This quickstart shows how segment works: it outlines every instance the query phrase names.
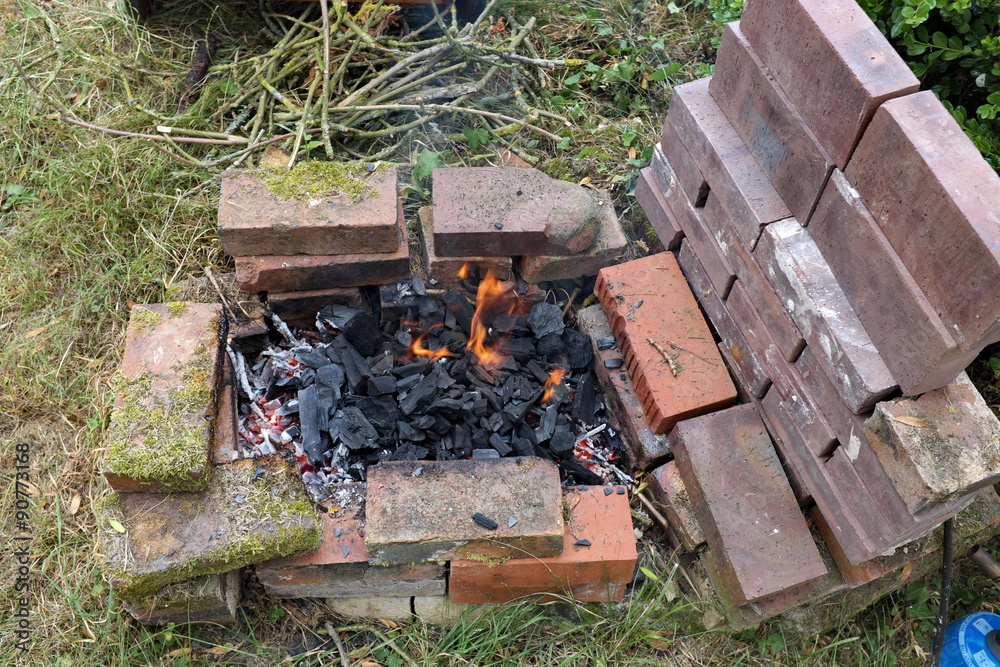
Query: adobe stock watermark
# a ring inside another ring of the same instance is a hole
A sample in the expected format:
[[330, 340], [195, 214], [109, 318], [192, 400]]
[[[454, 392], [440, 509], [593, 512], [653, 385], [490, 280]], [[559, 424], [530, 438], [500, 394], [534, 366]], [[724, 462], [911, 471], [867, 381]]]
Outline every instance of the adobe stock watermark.
[[16, 443], [15, 448], [14, 466], [15, 470], [15, 503], [14, 507], [16, 531], [12, 537], [13, 545], [12, 557], [16, 562], [14, 588], [17, 594], [11, 619], [16, 649], [27, 654], [31, 644], [32, 625], [29, 593], [31, 589], [31, 561], [29, 548], [32, 537], [31, 514], [31, 497], [29, 492], [30, 474], [29, 470], [31, 447], [29, 443]]

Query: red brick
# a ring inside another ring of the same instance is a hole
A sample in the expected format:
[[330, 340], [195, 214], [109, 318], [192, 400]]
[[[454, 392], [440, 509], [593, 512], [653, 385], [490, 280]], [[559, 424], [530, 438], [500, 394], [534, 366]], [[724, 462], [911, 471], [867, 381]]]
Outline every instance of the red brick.
[[671, 123], [667, 122], [663, 125], [660, 145], [654, 147], [654, 154], [658, 153], [668, 161], [675, 177], [677, 185], [688, 201], [698, 207], [703, 207], [709, 188], [696, 161], [682, 141]]
[[808, 229], [904, 395], [917, 395], [947, 384], [973, 360], [976, 354], [962, 352], [854, 189], [839, 170], [835, 170], [821, 198]]
[[410, 276], [409, 243], [400, 200], [398, 211], [397, 227], [399, 236], [396, 251], [389, 253], [376, 253], [333, 255], [268, 255], [235, 258], [237, 279], [242, 289], [249, 292], [286, 292], [304, 289], [310, 290], [349, 287], [387, 283]]
[[600, 269], [619, 262], [628, 250], [628, 240], [615, 213], [613, 200], [607, 192], [597, 191], [594, 196], [600, 213], [597, 236], [590, 248], [572, 255], [530, 255], [521, 257], [518, 263], [518, 272], [522, 279], [529, 283], [570, 279], [586, 276], [596, 275]]
[[479, 256], [465, 257], [440, 257], [434, 252], [433, 241], [433, 206], [424, 206], [417, 211], [421, 227], [421, 245], [428, 277], [435, 279], [445, 284], [452, 284], [459, 280], [458, 276], [465, 264], [471, 264], [477, 267], [481, 276], [485, 276], [491, 270], [498, 279], [505, 280], [511, 275], [512, 263], [512, 257], [483, 257]]
[[357, 288], [328, 288], [330, 289], [284, 292], [275, 292], [267, 294], [267, 306], [284, 320], [291, 324], [310, 326], [314, 325], [316, 314], [324, 307], [328, 305], [341, 305], [358, 308], [362, 307], [361, 296]]
[[919, 82], [891, 45], [854, 0], [835, 0], [827, 2], [811, 2], [807, 0], [750, 0], [742, 13], [741, 28], [747, 39], [794, 106], [839, 168], [844, 167], [864, 129], [881, 103], [889, 99], [918, 91]]
[[140, 624], [153, 626], [157, 625], [197, 623], [231, 624], [236, 622], [236, 608], [240, 600], [240, 571], [233, 571], [222, 574], [203, 577], [174, 584], [143, 600], [123, 603], [124, 607]]
[[523, 168], [533, 168], [532, 165], [514, 153], [507, 149], [503, 149], [499, 154], [499, 158], [500, 166]]
[[964, 372], [956, 380], [940, 389], [928, 392], [914, 400], [904, 398], [878, 403], [873, 415], [865, 425], [865, 431], [878, 457], [909, 510], [917, 514], [1000, 481], [1000, 422]]
[[666, 123], [673, 127], [699, 165], [702, 173], [712, 192], [716, 194], [736, 225], [735, 231], [744, 245], [752, 250], [756, 244], [761, 228], [772, 222], [790, 217], [791, 213], [745, 144], [709, 93], [710, 79], [702, 79], [675, 87]]
[[768, 597], [823, 576], [827, 571], [786, 479], [765, 427], [754, 405], [744, 405], [680, 422], [670, 434], [671, 447], [700, 524], [720, 567], [721, 578], [729, 596], [740, 603]]
[[132, 308], [120, 370], [122, 385], [116, 398], [108, 434], [103, 473], [110, 486], [120, 492], [159, 492], [200, 490], [207, 484], [212, 445], [212, 421], [215, 417], [215, 399], [220, 377], [220, 339], [225, 337], [226, 325], [220, 305], [183, 302], [168, 304], [137, 305]]
[[329, 598], [426, 596], [444, 595], [446, 587], [444, 566], [437, 563], [411, 563], [400, 565], [369, 565], [363, 533], [364, 518], [363, 511], [365, 493], [360, 484], [338, 486], [329, 504], [329, 512], [320, 516], [320, 544], [317, 550], [293, 556], [270, 560], [256, 565], [256, 574], [272, 598]]
[[727, 24], [723, 35], [710, 87], [713, 97], [748, 147], [793, 215], [800, 220], [807, 221], [833, 167], [833, 161], [822, 147], [741, 32], [739, 22]]
[[[733, 232], [732, 219], [723, 208], [718, 198], [710, 193], [704, 211], [704, 219], [712, 230], [722, 252], [727, 257], [744, 289], [752, 298], [756, 309], [767, 331], [786, 360], [795, 360], [805, 344], [802, 334], [751, 253]], [[789, 219], [795, 225], [794, 219]]]
[[[464, 560], [452, 561], [449, 576], [449, 600], [454, 603], [492, 603], [507, 602], [523, 596], [550, 593], [564, 595], [581, 602], [601, 602], [622, 599], [635, 569], [637, 554], [627, 494], [614, 493], [606, 495], [603, 487], [568, 489], [564, 502], [570, 516], [565, 525], [563, 552], [559, 555], [547, 558], [517, 558], [498, 563]], [[589, 546], [580, 545], [583, 540], [589, 541]]]
[[746, 385], [748, 395], [757, 398], [762, 397], [771, 383], [769, 375], [759, 356], [749, 345], [724, 303], [712, 285], [699, 259], [685, 238], [678, 254], [678, 261], [699, 304], [721, 340], [720, 347], [724, 357], [728, 355], [738, 371], [737, 389], [741, 381]]
[[221, 377], [216, 404], [216, 414], [213, 423], [213, 465], [219, 465], [230, 463], [238, 458], [238, 428], [237, 395], [234, 373], [228, 356], [224, 354]]
[[435, 253], [440, 256], [475, 256], [569, 255], [589, 248], [596, 238], [599, 213], [594, 196], [580, 185], [551, 178], [535, 169], [492, 167], [466, 168], [437, 168], [433, 174], [434, 211], [433, 216]]
[[685, 550], [692, 552], [697, 550], [705, 541], [705, 536], [695, 515], [691, 500], [675, 461], [669, 461], [652, 472], [648, 479], [650, 490], [660, 505], [676, 536]]
[[683, 232], [670, 210], [651, 172], [651, 168], [647, 167], [640, 170], [635, 193], [636, 198], [664, 248], [670, 250], [675, 249], [683, 237]]
[[218, 219], [220, 236], [226, 252], [235, 257], [259, 255], [321, 255], [391, 253], [398, 247], [397, 215], [398, 205], [396, 167], [375, 173], [368, 181], [377, 194], [356, 202], [336, 193], [306, 201], [278, 198], [270, 192], [262, 177], [251, 172], [230, 172], [222, 178]]
[[814, 352], [822, 358], [827, 373], [835, 383], [838, 397], [854, 412], [868, 411], [874, 404], [897, 389], [893, 378], [812, 237], [793, 220], [776, 222], [766, 228], [754, 252], [754, 258], [763, 268], [769, 281]]
[[846, 584], [852, 587], [860, 586], [897, 572], [904, 566], [920, 557], [933, 551], [928, 540], [924, 539], [901, 547], [889, 556], [879, 556], [857, 564], [851, 563], [842, 550], [819, 509], [814, 507], [812, 514], [813, 520], [824, 539], [837, 565], [839, 571]]
[[885, 235], [962, 350], [979, 351], [986, 345], [1000, 340], [1000, 299], [983, 297], [1000, 285], [1000, 177], [989, 165], [934, 93], [928, 91], [887, 102], [876, 113], [845, 173]]
[[[579, 310], [577, 317], [577, 327], [591, 339], [594, 352], [594, 370], [604, 392], [609, 423], [621, 434], [626, 446], [626, 457], [631, 465], [642, 470], [648, 470], [662, 463], [670, 453], [666, 436], [653, 434], [646, 419], [642, 405], [635, 394], [633, 385], [624, 367], [624, 359], [616, 346], [605, 350], [598, 349], [597, 340], [612, 336], [611, 327], [599, 304]], [[614, 369], [607, 368], [607, 363], [614, 365], [620, 361], [622, 365]]]
[[[365, 541], [371, 563], [405, 563], [475, 557], [499, 558], [521, 555], [545, 557], [559, 554], [562, 548], [563, 525], [559, 473], [553, 462], [531, 457], [487, 460], [385, 462], [368, 468]], [[471, 519], [474, 513], [482, 514], [500, 524], [496, 530], [488, 530]], [[515, 525], [509, 526], [509, 517], [516, 519]], [[421, 474], [413, 476], [419, 467]]]
[[[659, 434], [668, 431], [677, 421], [725, 407], [734, 401], [736, 392], [710, 332], [674, 256], [669, 253], [662, 253], [604, 269], [599, 274], [595, 289], [626, 362], [626, 366], [653, 432]], [[663, 353], [650, 340], [674, 355], [680, 370], [675, 376]]]

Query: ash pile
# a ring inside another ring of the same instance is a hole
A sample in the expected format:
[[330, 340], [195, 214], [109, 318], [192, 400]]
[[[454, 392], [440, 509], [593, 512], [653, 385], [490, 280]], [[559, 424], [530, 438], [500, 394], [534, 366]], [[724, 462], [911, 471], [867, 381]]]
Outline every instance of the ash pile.
[[327, 499], [333, 485], [365, 480], [365, 467], [381, 461], [537, 456], [556, 461], [567, 484], [594, 485], [632, 483], [632, 478], [614, 463], [624, 449], [619, 436], [604, 422], [604, 398], [592, 367], [594, 355], [589, 337], [565, 325], [563, 310], [547, 301], [528, 306], [519, 302], [513, 285], [488, 275], [476, 287], [475, 300], [456, 290], [430, 295], [418, 279], [408, 283], [393, 308], [402, 317], [380, 321], [379, 315], [341, 306], [327, 306], [316, 315], [315, 331], [292, 330], [273, 314], [274, 337], [265, 350], [249, 360], [232, 345], [228, 349], [239, 386], [239, 456], [248, 457], [279, 452], [294, 459], [309, 492], [318, 503]]

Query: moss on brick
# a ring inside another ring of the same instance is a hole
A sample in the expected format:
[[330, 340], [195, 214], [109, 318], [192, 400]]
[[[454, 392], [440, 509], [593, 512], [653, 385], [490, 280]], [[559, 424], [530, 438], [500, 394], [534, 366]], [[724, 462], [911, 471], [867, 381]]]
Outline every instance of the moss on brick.
[[184, 301], [173, 301], [166, 304], [169, 311], [175, 316], [183, 314], [186, 311], [190, 304]]
[[141, 329], [157, 325], [161, 320], [161, 314], [141, 306], [136, 306], [131, 313], [130, 322], [136, 329]]
[[376, 195], [377, 191], [366, 180], [383, 169], [381, 164], [370, 172], [367, 162], [339, 162], [311, 161], [300, 163], [291, 170], [282, 169], [260, 168], [259, 171], [267, 187], [274, 195], [286, 199], [295, 199], [303, 201], [332, 194], [340, 194], [346, 196], [353, 203]]

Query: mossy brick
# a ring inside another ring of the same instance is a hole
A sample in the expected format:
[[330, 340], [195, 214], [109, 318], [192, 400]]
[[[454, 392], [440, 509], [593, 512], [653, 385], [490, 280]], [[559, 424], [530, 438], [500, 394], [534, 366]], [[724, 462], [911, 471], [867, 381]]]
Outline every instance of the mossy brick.
[[1000, 299], [983, 297], [992, 294], [1000, 282], [1000, 178], [933, 92], [927, 91], [886, 102], [875, 114], [844, 174], [854, 187], [901, 260], [961, 348], [977, 352], [1000, 339]]
[[[209, 487], [204, 492], [163, 494], [143, 493], [111, 494], [100, 501], [97, 512], [106, 561], [106, 574], [118, 597], [126, 601], [140, 600], [171, 584], [204, 575], [222, 573], [269, 559], [317, 547], [319, 538], [314, 509], [296, 472], [279, 456], [270, 456], [238, 461], [215, 468]], [[120, 534], [109, 520], [117, 521], [126, 531]]]
[[672, 460], [655, 469], [649, 477], [649, 486], [651, 492], [664, 511], [665, 516], [683, 548], [690, 552], [696, 551], [705, 541], [705, 535], [695, 514], [690, 496], [687, 491], [676, 462]]
[[872, 409], [875, 403], [897, 390], [895, 381], [811, 235], [793, 220], [775, 222], [766, 228], [753, 255], [812, 350], [823, 363], [824, 369], [835, 385], [839, 398], [856, 414]]
[[398, 565], [370, 565], [364, 541], [364, 487], [360, 484], [344, 484], [332, 489], [332, 497], [325, 505], [328, 511], [319, 515], [320, 543], [317, 550], [270, 560], [256, 566], [256, 575], [272, 598], [331, 598], [424, 596], [444, 595], [446, 587], [444, 566], [438, 563], [409, 563]]
[[761, 398], [771, 384], [769, 374], [762, 361], [743, 335], [722, 299], [715, 290], [704, 268], [689, 242], [685, 239], [682, 243], [678, 256], [678, 262], [700, 306], [720, 339], [719, 347], [732, 361], [738, 372], [734, 378], [738, 390], [741, 384], [746, 387], [747, 398]]
[[237, 280], [243, 290], [250, 292], [285, 292], [305, 289], [309, 290], [350, 287], [387, 283], [410, 276], [409, 242], [400, 199], [398, 203], [397, 227], [398, 239], [396, 247], [392, 252], [326, 255], [315, 254], [301, 255], [261, 255], [235, 258]]
[[511, 275], [513, 261], [510, 256], [485, 257], [481, 256], [459, 257], [446, 257], [438, 256], [434, 250], [433, 231], [433, 206], [424, 206], [417, 211], [421, 230], [421, 247], [428, 277], [435, 279], [444, 284], [457, 284], [460, 280], [459, 275], [464, 265], [469, 264], [474, 265], [483, 277], [491, 270], [499, 280], [506, 280]]
[[683, 236], [683, 231], [672, 214], [649, 167], [640, 170], [636, 185], [635, 196], [664, 249], [671, 250], [676, 248]]
[[285, 321], [291, 324], [310, 327], [314, 326], [316, 315], [323, 307], [330, 305], [341, 305], [359, 309], [363, 307], [361, 294], [358, 288], [350, 287], [326, 288], [325, 289], [282, 292], [272, 292], [267, 294], [267, 306]]
[[[747, 294], [752, 298], [755, 307], [769, 335], [786, 360], [794, 361], [805, 345], [803, 334], [787, 310], [787, 304], [782, 301], [749, 249], [742, 243], [733, 231], [734, 227], [731, 217], [723, 207], [720, 199], [712, 193], [708, 196], [703, 213], [707, 226], [711, 229], [720, 250], [727, 258]], [[795, 219], [786, 219], [793, 223]]]
[[528, 596], [537, 601], [553, 599], [543, 594], [568, 597], [580, 602], [605, 602], [622, 599], [635, 570], [637, 555], [627, 493], [604, 494], [605, 487], [568, 488], [563, 501], [568, 518], [565, 524], [562, 554], [546, 558], [514, 558], [500, 562], [480, 560], [454, 560], [450, 565], [448, 592], [451, 603], [502, 603]]
[[[553, 462], [533, 457], [511, 457], [503, 459], [405, 462], [384, 462], [368, 468], [365, 544], [372, 564], [393, 564], [475, 558], [502, 558], [516, 556], [546, 557], [559, 554], [563, 546], [563, 527], [559, 473]], [[481, 514], [499, 524], [494, 530], [482, 526], [473, 519], [473, 514]], [[509, 517], [517, 521], [512, 526]]]
[[860, 197], [841, 171], [835, 169], [810, 222], [809, 231], [903, 394], [915, 396], [947, 384], [975, 358], [976, 353], [962, 351]]
[[671, 448], [700, 525], [720, 567], [721, 578], [728, 594], [740, 604], [771, 596], [803, 585], [828, 573], [790, 488], [767, 431], [754, 405], [742, 405], [684, 421], [675, 426], [670, 435]]
[[795, 217], [803, 222], [807, 221], [833, 167], [833, 162], [743, 34], [738, 21], [726, 24], [710, 86], [711, 94], [768, 177], [770, 182]]
[[570, 255], [589, 248], [596, 238], [599, 213], [595, 198], [587, 189], [574, 183], [550, 178], [539, 170], [510, 167], [436, 168], [433, 173], [433, 217], [435, 253], [439, 256], [487, 256]]
[[661, 253], [603, 269], [599, 274], [595, 290], [626, 363], [625, 368], [631, 377], [653, 434], [666, 433], [678, 421], [726, 407], [735, 400], [736, 390], [716, 347], [714, 339], [673, 254]]
[[865, 424], [865, 431], [878, 457], [902, 498], [912, 513], [916, 514], [1000, 481], [1000, 422], [964, 372], [951, 383], [914, 399], [902, 398], [878, 403], [872, 416]]
[[839, 168], [844, 168], [854, 148], [877, 108], [887, 100], [917, 92], [920, 83], [899, 55], [854, 0], [815, 2], [808, 0], [752, 0], [746, 3], [740, 23], [743, 34], [805, 122]]
[[239, 570], [210, 575], [172, 584], [143, 600], [123, 603], [124, 608], [142, 625], [156, 625], [197, 623], [236, 624], [236, 609], [240, 600], [241, 584]]
[[221, 341], [227, 332], [220, 305], [183, 302], [165, 304], [136, 305], [132, 308], [120, 370], [114, 381], [117, 394], [108, 431], [103, 473], [112, 489], [123, 492], [197, 491], [207, 485], [216, 395], [219, 386]]
[[618, 262], [623, 258], [628, 249], [628, 241], [614, 208], [613, 200], [607, 192], [596, 191], [595, 200], [599, 212], [598, 229], [596, 239], [590, 247], [572, 255], [523, 255], [518, 261], [518, 273], [524, 281], [535, 284], [543, 282], [578, 278], [584, 276], [596, 275], [600, 269]]
[[398, 246], [397, 214], [398, 209], [397, 172], [395, 165], [357, 176], [368, 191], [359, 199], [343, 192], [343, 184], [332, 178], [328, 190], [311, 193], [308, 198], [284, 197], [275, 194], [268, 184], [270, 173], [253, 171], [226, 172], [222, 179], [218, 217], [219, 232], [225, 252], [237, 258], [258, 255], [332, 255], [394, 252]]
[[580, 310], [577, 315], [577, 325], [581, 332], [589, 337], [594, 351], [594, 369], [605, 395], [605, 400], [609, 408], [608, 415], [610, 424], [621, 434], [626, 446], [626, 458], [632, 466], [642, 470], [649, 470], [663, 463], [669, 454], [669, 447], [666, 436], [653, 434], [647, 421], [642, 404], [635, 394], [634, 387], [624, 367], [624, 358], [616, 346], [602, 350], [597, 341], [612, 337], [611, 327], [600, 305], [594, 305]]
[[772, 222], [790, 217], [791, 213], [742, 139], [709, 93], [710, 79], [706, 78], [678, 86], [674, 90], [666, 122], [674, 128], [697, 163], [709, 187], [722, 201], [723, 206], [733, 218], [737, 235], [748, 249], [754, 248], [762, 228]]

